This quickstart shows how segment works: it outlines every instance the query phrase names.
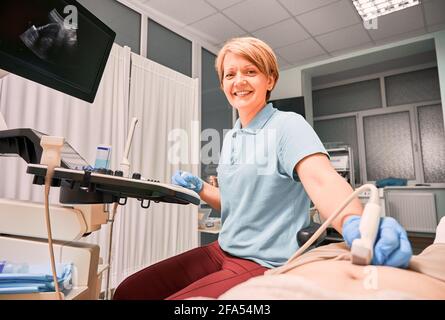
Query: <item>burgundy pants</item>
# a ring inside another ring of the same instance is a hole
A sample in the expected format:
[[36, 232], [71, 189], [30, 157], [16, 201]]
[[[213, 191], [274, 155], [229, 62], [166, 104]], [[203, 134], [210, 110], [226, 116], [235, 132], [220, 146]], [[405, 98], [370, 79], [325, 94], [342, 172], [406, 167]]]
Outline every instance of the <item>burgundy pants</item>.
[[232, 256], [222, 250], [217, 241], [208, 245], [196, 248], [181, 254], [162, 261], [144, 269], [126, 278], [116, 289], [113, 299], [119, 300], [138, 299], [158, 300], [165, 299], [183, 299], [200, 296], [216, 298], [234, 286], [256, 276], [261, 275], [268, 269], [252, 261]]

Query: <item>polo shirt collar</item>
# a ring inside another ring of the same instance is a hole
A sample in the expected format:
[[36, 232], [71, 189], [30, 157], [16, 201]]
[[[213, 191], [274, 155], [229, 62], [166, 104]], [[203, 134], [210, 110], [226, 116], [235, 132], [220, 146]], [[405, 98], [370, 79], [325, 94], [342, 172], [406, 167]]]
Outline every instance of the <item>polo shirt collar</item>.
[[250, 133], [256, 133], [256, 131], [264, 127], [264, 126], [274, 113], [275, 113], [276, 109], [274, 108], [272, 103], [268, 103], [250, 122], [246, 128], [241, 128], [241, 123], [239, 117], [234, 125], [234, 129], [244, 131]]

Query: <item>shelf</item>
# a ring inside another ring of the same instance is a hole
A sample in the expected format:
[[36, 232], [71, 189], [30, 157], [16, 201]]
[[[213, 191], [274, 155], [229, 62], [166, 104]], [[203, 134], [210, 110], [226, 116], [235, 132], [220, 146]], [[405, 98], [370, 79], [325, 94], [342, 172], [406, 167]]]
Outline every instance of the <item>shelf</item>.
[[208, 218], [207, 218], [205, 222], [208, 223], [213, 223], [213, 226], [211, 227], [202, 227], [203, 224], [200, 224], [198, 221], [198, 232], [204, 233], [217, 234], [220, 232], [221, 228], [221, 218], [217, 218], [212, 217]]
[[218, 225], [217, 227], [205, 228], [198, 228], [198, 232], [205, 233], [215, 234], [219, 234], [221, 228]]
[[348, 152], [348, 148], [344, 148], [340, 147], [341, 148], [333, 148], [327, 149], [325, 150], [329, 153], [330, 152]]
[[341, 146], [330, 148], [326, 148], [326, 150], [329, 154], [331, 163], [335, 170], [346, 179], [353, 189], [355, 189], [355, 175], [353, 154], [352, 150], [349, 146], [345, 145], [346, 146]]

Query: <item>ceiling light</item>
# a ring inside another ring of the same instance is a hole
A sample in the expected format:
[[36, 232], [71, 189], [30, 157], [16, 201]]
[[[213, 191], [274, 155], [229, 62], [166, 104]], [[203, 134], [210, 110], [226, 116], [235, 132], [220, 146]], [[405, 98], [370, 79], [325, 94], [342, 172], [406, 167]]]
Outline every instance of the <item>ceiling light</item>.
[[418, 4], [421, 2], [418, 0], [353, 0], [353, 3], [364, 21], [367, 21], [383, 15], [384, 15], [404, 9]]

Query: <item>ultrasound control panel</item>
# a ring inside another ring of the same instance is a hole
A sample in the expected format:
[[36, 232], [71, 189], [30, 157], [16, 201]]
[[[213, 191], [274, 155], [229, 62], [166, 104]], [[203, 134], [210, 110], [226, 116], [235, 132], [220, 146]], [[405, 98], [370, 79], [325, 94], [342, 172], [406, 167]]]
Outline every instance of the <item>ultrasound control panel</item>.
[[[95, 170], [76, 170], [64, 168], [55, 168], [54, 174], [51, 184], [54, 187], [61, 187], [60, 202], [68, 204], [107, 203], [112, 203], [117, 202], [122, 205], [126, 204], [128, 198], [134, 198], [140, 201], [143, 208], [149, 208], [151, 201], [181, 204], [200, 204], [200, 197], [196, 192], [176, 185], [165, 183], [155, 180], [143, 179], [140, 173], [133, 173], [131, 178], [124, 178], [122, 171], [116, 171], [103, 169]], [[44, 185], [47, 170], [47, 166], [38, 164], [28, 164], [27, 173], [34, 175], [33, 184]]]

